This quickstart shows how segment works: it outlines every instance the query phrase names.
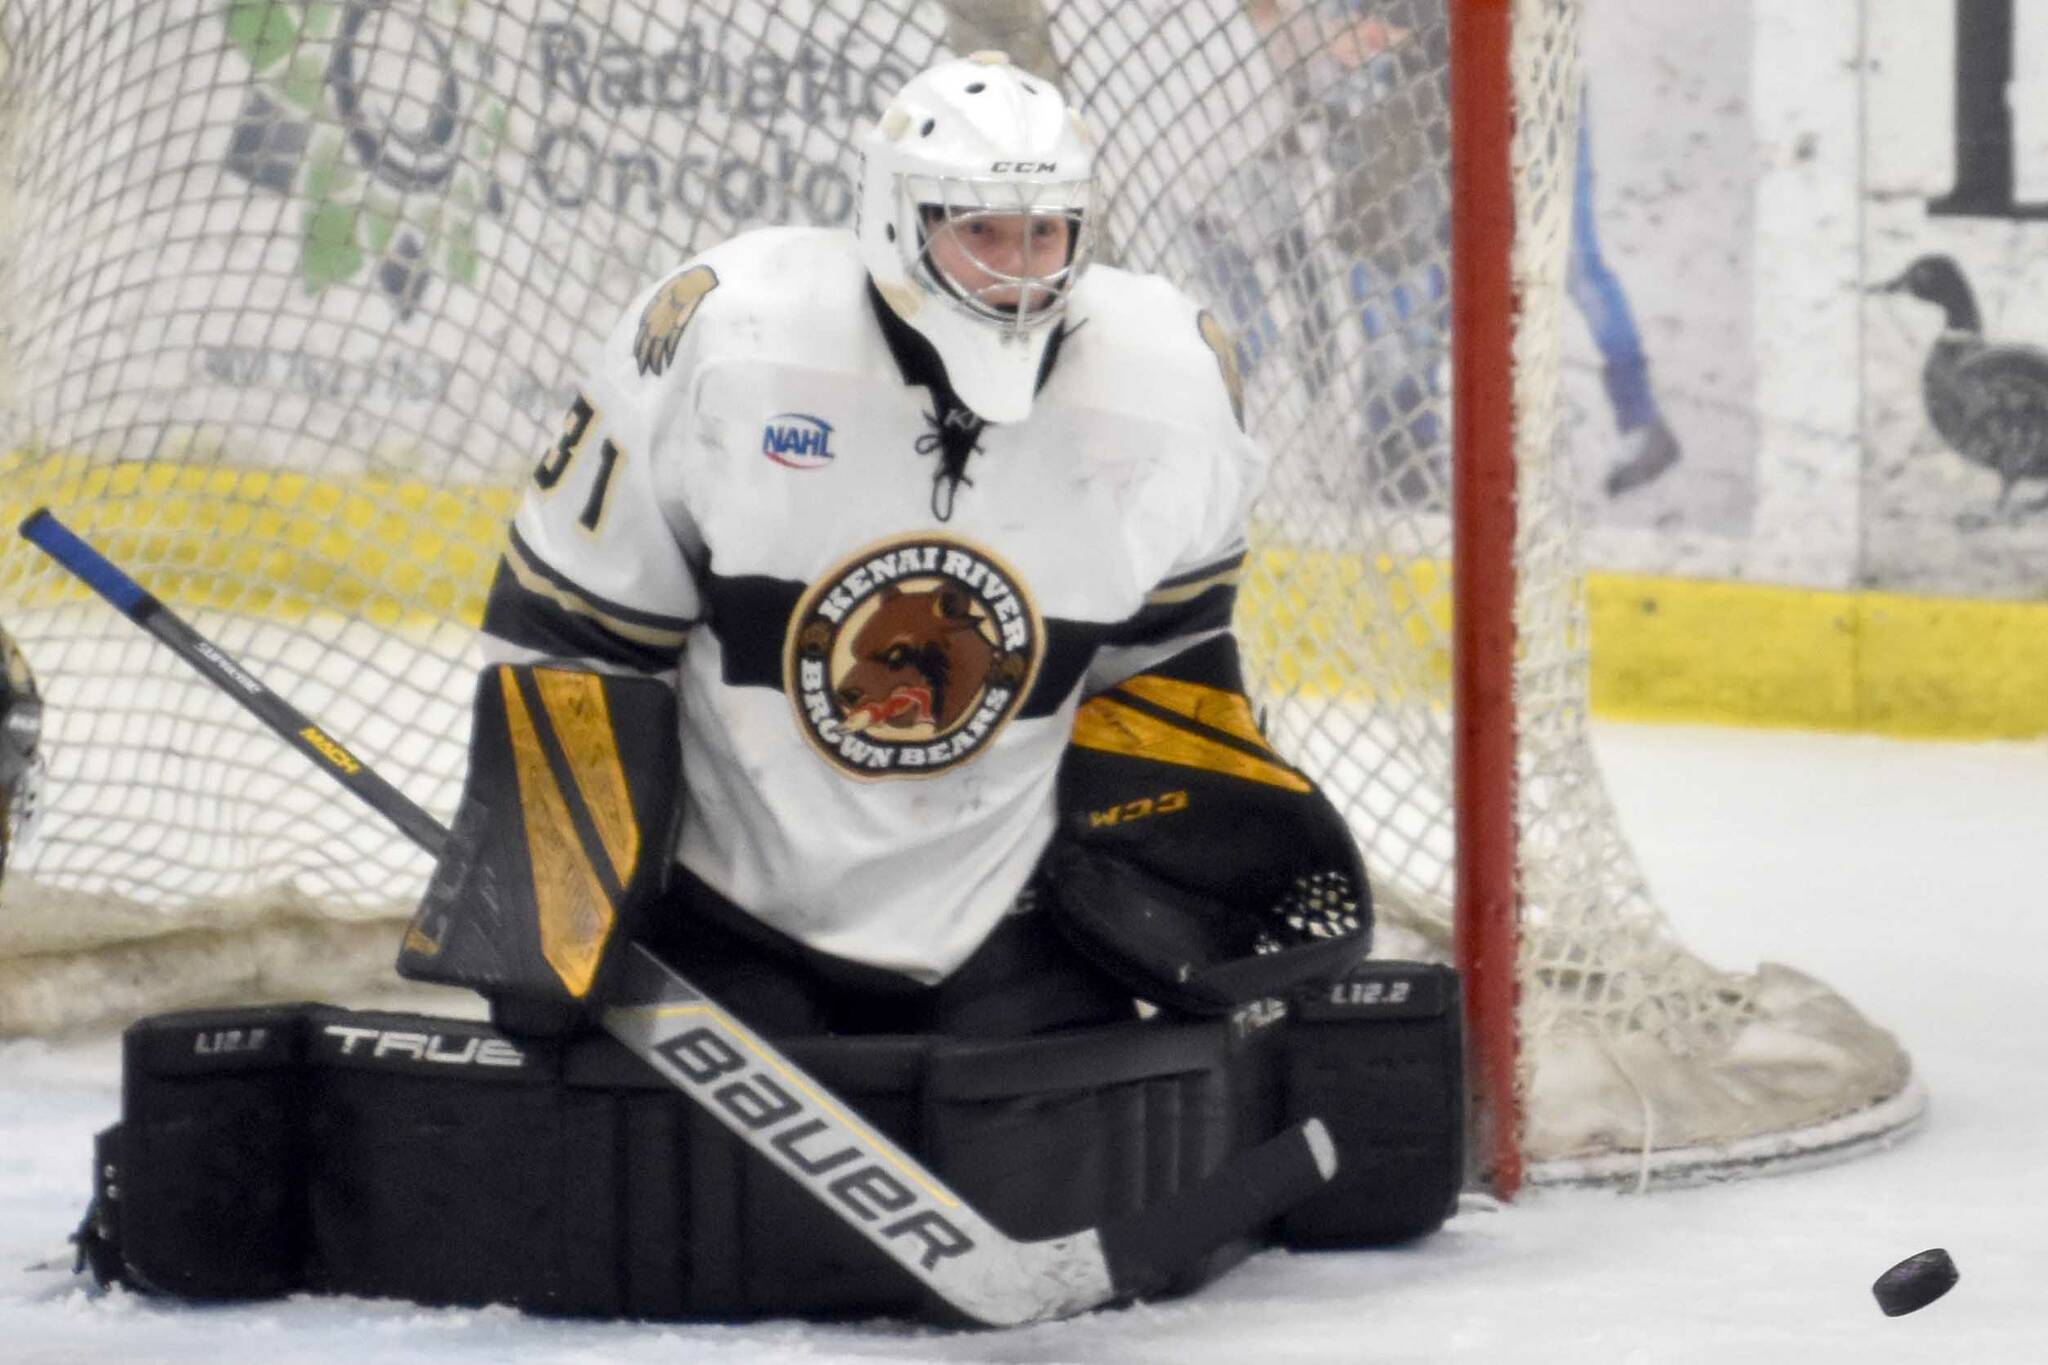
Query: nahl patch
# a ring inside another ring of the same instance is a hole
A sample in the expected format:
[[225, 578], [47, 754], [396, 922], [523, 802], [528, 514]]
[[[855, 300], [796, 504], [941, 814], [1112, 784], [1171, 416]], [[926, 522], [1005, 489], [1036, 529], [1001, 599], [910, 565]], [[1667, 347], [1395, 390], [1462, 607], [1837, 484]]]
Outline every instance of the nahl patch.
[[829, 464], [837, 454], [829, 445], [833, 429], [830, 423], [811, 415], [791, 412], [768, 418], [763, 430], [762, 453], [774, 462], [796, 469], [817, 469]]
[[918, 536], [881, 543], [839, 564], [810, 587], [792, 615], [785, 647], [785, 678], [799, 727], [814, 747], [845, 774], [868, 779], [931, 776], [980, 754], [1015, 714], [1033, 682], [1044, 651], [1042, 620], [1017, 575], [993, 555], [956, 537]]

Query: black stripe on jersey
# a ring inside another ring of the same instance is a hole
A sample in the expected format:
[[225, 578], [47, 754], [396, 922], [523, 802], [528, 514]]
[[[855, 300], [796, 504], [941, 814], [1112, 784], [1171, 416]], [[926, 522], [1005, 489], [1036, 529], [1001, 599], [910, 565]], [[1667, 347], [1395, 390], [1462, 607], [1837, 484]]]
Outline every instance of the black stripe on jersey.
[[1197, 589], [1215, 579], [1229, 577], [1234, 581], [1241, 576], [1248, 554], [1248, 549], [1240, 548], [1208, 564], [1164, 578], [1147, 597], [1148, 603], [1161, 601], [1184, 595], [1192, 589]]
[[691, 624], [689, 620], [627, 607], [593, 595], [536, 556], [514, 528], [508, 550], [499, 563], [485, 607], [482, 629], [507, 642], [554, 656], [595, 659], [653, 673], [673, 669]]
[[[712, 573], [702, 585], [708, 609], [706, 626], [720, 641], [723, 655], [721, 678], [729, 686], [751, 686], [785, 690], [783, 667], [789, 622], [808, 586], [802, 583], [761, 576], [723, 577]], [[1017, 714], [1021, 718], [1041, 718], [1055, 714], [1080, 683], [1111, 627], [1101, 624], [1044, 617], [1046, 651], [1034, 683]]]
[[1105, 640], [1108, 628], [1104, 624], [1045, 618], [1047, 653], [1032, 690], [1018, 713], [1022, 718], [1043, 718], [1055, 714], [1079, 685]]
[[1105, 643], [1117, 646], [1147, 645], [1230, 627], [1245, 557], [1241, 552], [1230, 559], [1164, 580], [1135, 615], [1110, 630]]
[[721, 678], [727, 686], [757, 686], [783, 690], [783, 660], [789, 621], [805, 591], [805, 584], [763, 576], [724, 576], [708, 574], [702, 584], [707, 610], [706, 627], [717, 637], [722, 648]]
[[501, 559], [487, 599], [481, 629], [495, 638], [548, 656], [596, 660], [651, 674], [674, 669], [680, 646], [658, 647], [627, 639], [606, 628], [600, 620], [567, 609], [554, 597], [532, 592], [523, 586], [506, 561]]

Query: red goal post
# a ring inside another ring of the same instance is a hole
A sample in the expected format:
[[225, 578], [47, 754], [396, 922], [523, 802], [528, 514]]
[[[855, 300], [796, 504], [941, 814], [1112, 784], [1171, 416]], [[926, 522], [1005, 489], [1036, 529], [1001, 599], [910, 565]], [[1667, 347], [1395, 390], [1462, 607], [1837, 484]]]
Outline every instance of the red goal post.
[[1517, 115], [1512, 71], [1515, 0], [1456, 0], [1450, 5], [1451, 197], [1457, 207], [1451, 222], [1454, 665], [1456, 859], [1455, 960], [1464, 980], [1471, 1083], [1478, 1098], [1472, 1135], [1494, 1190], [1513, 1197], [1522, 1181], [1517, 968], [1515, 649], [1516, 421], [1515, 325], [1521, 311], [1513, 264], [1517, 227], [1514, 162]]

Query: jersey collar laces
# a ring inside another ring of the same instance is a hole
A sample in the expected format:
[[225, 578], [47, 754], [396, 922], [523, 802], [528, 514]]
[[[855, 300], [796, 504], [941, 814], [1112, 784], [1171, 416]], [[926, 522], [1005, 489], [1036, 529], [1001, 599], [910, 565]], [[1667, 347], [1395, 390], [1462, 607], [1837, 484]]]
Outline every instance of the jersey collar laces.
[[1013, 422], [1028, 416], [1048, 345], [1091, 256], [1094, 236], [1094, 151], [1085, 128], [1051, 83], [1013, 66], [1002, 53], [987, 52], [941, 63], [910, 79], [862, 142], [862, 200], [858, 232], [863, 262], [888, 308], [932, 344], [960, 401], [987, 422]]

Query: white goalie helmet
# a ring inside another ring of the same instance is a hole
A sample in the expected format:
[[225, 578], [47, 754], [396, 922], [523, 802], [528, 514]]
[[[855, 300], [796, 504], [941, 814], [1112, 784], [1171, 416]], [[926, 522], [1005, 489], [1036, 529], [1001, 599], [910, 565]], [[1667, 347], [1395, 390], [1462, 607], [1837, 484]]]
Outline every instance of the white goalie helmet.
[[[999, 51], [939, 62], [906, 83], [860, 142], [863, 161], [858, 237], [863, 261], [886, 305], [934, 346], [958, 398], [984, 420], [1004, 423], [1028, 416], [1045, 350], [1090, 255], [1093, 237], [1094, 149], [1082, 123], [1053, 84], [1015, 66]], [[952, 271], [934, 257], [935, 234], [942, 234], [939, 254], [957, 263]]]

